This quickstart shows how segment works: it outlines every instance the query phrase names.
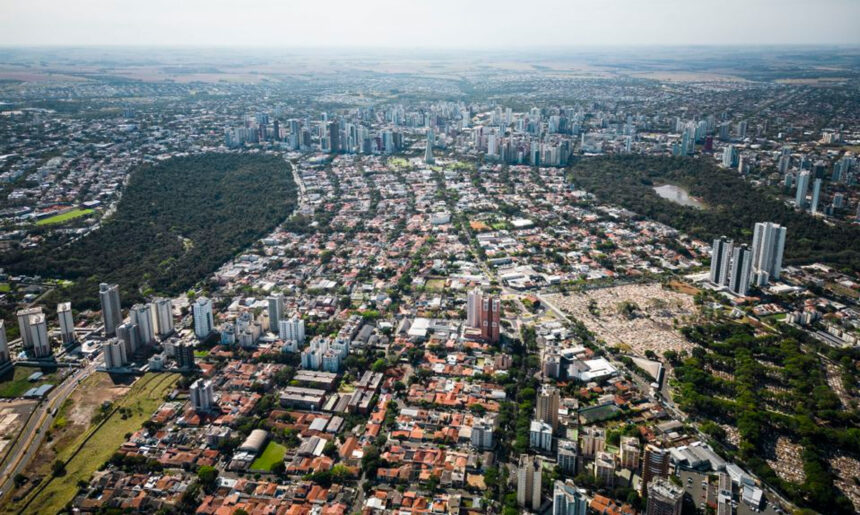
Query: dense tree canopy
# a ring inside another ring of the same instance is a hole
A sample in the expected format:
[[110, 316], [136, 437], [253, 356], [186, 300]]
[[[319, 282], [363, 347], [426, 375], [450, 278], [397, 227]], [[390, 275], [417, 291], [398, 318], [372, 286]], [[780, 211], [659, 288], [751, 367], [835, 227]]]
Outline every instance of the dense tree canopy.
[[214, 153], [170, 159], [153, 165], [145, 165], [134, 171], [114, 214], [104, 221], [102, 227], [83, 238], [64, 246], [45, 244], [35, 250], [8, 254], [2, 258], [9, 271], [69, 279], [76, 283], [63, 295], [84, 307], [97, 307], [98, 282], [120, 283], [125, 304], [138, 300], [145, 291], [174, 294], [185, 290], [272, 229], [287, 217], [296, 204], [295, 185], [287, 163], [277, 156]]
[[[769, 221], [788, 227], [785, 254], [787, 263], [827, 262], [860, 271], [860, 228], [843, 224], [831, 226], [807, 214], [797, 212], [777, 198], [746, 183], [735, 171], [721, 169], [711, 162], [699, 159], [617, 155], [579, 160], [570, 170], [570, 177], [575, 185], [596, 195], [600, 200], [615, 204], [708, 241], [723, 235], [751, 244], [754, 223]], [[668, 182], [684, 188], [692, 195], [701, 199], [708, 206], [704, 209], [687, 207], [662, 198], [653, 189], [653, 185]]]

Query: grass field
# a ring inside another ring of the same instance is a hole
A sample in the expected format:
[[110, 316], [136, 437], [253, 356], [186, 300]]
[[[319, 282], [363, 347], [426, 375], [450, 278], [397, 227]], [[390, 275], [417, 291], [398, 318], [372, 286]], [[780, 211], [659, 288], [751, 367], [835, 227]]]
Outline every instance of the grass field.
[[426, 289], [431, 290], [440, 291], [444, 289], [446, 283], [445, 279], [429, 279], [425, 285]]
[[[34, 367], [28, 367], [18, 366], [0, 377], [0, 398], [20, 397], [25, 392], [31, 388], [40, 386], [47, 383], [56, 384], [61, 381], [55, 369], [41, 369]], [[43, 371], [44, 375], [39, 381], [30, 382], [26, 379], [34, 373], [39, 371]]]
[[[126, 440], [126, 435], [140, 428], [144, 421], [149, 419], [179, 378], [179, 374], [159, 374], [149, 373], [134, 383], [128, 392], [113, 405], [118, 409], [109, 416], [104, 424], [94, 426], [79, 436], [72, 445], [67, 446], [59, 453], [58, 458], [66, 463], [66, 473], [58, 477], [46, 477], [40, 485], [17, 503], [10, 503], [3, 508], [3, 512], [56, 513], [76, 496], [78, 480], [88, 481], [91, 476], [119, 447]], [[124, 408], [124, 417], [118, 408]]]
[[93, 213], [94, 209], [85, 209], [77, 208], [67, 212], [39, 220], [36, 223], [37, 226], [49, 225], [63, 223], [72, 219], [87, 215]]
[[250, 470], [256, 470], [269, 471], [277, 463], [283, 461], [284, 456], [287, 448], [273, 441], [270, 441], [262, 453], [251, 465]]
[[0, 293], [6, 293], [11, 291], [11, 286], [9, 283], [3, 282], [4, 283], [0, 283]]

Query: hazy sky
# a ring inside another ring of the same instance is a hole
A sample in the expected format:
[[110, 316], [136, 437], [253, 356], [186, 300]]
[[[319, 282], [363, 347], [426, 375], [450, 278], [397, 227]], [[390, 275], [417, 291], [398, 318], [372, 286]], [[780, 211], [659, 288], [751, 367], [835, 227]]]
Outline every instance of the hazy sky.
[[0, 45], [155, 45], [317, 47], [321, 46], [514, 48], [544, 46], [614, 45], [759, 44], [860, 44], [860, 0], [375, 0], [0, 0]]

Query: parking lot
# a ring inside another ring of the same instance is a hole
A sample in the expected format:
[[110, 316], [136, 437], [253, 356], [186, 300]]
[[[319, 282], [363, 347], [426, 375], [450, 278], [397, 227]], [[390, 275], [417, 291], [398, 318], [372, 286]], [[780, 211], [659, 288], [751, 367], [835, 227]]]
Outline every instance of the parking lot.
[[[704, 508], [710, 503], [716, 506], [717, 494], [716, 490], [717, 486], [716, 482], [711, 482], [704, 486], [702, 482], [708, 480], [708, 474], [692, 471], [682, 470], [679, 475], [686, 493], [688, 494], [685, 503], [685, 507], [693, 507], [700, 512], [704, 512]], [[770, 503], [766, 493], [762, 509], [755, 511], [740, 500], [739, 493], [735, 486], [734, 498], [736, 502], [735, 514], [740, 515], [752, 515], [758, 513], [773, 515], [778, 515], [777, 506]], [[782, 514], [786, 513], [783, 509]]]

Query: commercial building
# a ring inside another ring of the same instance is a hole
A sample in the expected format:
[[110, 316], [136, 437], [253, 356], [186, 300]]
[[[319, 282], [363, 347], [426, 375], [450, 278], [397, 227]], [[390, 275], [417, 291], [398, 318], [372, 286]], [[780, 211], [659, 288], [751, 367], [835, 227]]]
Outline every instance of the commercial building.
[[117, 284], [110, 285], [106, 283], [101, 283], [99, 287], [99, 295], [102, 312], [102, 317], [104, 325], [104, 334], [107, 336], [112, 336], [116, 334], [116, 329], [122, 322], [122, 316], [119, 289]]

